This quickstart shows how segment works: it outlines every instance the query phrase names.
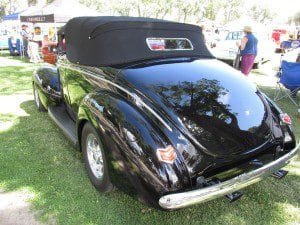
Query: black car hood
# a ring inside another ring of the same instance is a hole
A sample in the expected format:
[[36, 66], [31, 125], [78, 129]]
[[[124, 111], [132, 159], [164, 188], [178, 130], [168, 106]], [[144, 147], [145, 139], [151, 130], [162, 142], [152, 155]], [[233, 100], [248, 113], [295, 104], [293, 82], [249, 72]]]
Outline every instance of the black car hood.
[[125, 80], [132, 86], [148, 98], [153, 103], [155, 107], [167, 114], [178, 127], [182, 127], [190, 133], [196, 141], [200, 143], [213, 157], [227, 158], [250, 151], [264, 144], [270, 137], [270, 126], [268, 123], [268, 110], [255, 86], [249, 81], [242, 74], [223, 63], [216, 60], [198, 60], [140, 67], [123, 70], [122, 75]]

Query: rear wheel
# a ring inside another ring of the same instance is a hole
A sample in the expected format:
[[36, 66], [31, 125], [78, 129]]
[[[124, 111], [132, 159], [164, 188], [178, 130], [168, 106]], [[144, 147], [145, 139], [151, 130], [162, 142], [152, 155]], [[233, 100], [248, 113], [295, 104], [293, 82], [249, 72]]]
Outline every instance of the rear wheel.
[[35, 104], [39, 111], [46, 111], [46, 109], [43, 105], [40, 99], [39, 93], [35, 85], [33, 85], [33, 91]]
[[109, 176], [108, 168], [103, 145], [96, 130], [91, 123], [87, 122], [84, 126], [82, 131], [81, 140], [81, 146], [86, 167], [87, 172], [90, 179], [93, 185], [101, 192], [107, 192], [112, 190], [113, 186], [110, 181]]

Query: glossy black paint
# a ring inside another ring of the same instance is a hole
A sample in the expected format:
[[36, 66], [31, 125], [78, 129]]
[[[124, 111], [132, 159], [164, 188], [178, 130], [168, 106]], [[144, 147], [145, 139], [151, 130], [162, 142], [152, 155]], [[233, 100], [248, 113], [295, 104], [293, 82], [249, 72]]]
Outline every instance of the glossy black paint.
[[[238, 72], [226, 65], [216, 60], [178, 58], [165, 60], [150, 61], [118, 69], [109, 67], [101, 68], [88, 67], [72, 64], [61, 58], [58, 63], [59, 73], [53, 69], [51, 74], [47, 69], [41, 68], [34, 76], [34, 82], [39, 88], [45, 98], [44, 105], [64, 103], [71, 118], [76, 122], [78, 137], [80, 137], [82, 127], [85, 121], [91, 121], [98, 131], [105, 145], [111, 168], [127, 175], [132, 184], [145, 199], [154, 203], [162, 194], [196, 188], [196, 180], [200, 175], [206, 178], [215, 176], [230, 169], [237, 168], [241, 172], [251, 169], [250, 161], [259, 157], [264, 163], [274, 160], [277, 146], [284, 148], [283, 155], [295, 146], [295, 139], [290, 127], [280, 124], [279, 116], [280, 110], [245, 78]], [[156, 156], [156, 149], [172, 145], [176, 150], [178, 156], [173, 165], [160, 162]], [[293, 140], [289, 143], [283, 143], [285, 133], [289, 133]], [[55, 92], [49, 93], [49, 85]], [[55, 78], [57, 82], [51, 83], [51, 78]]]
[[39, 68], [34, 72], [33, 79], [34, 84], [39, 92], [39, 94], [41, 101], [44, 106], [54, 105], [59, 103], [62, 97], [61, 94], [61, 88], [58, 68], [54, 66], [45, 66]]

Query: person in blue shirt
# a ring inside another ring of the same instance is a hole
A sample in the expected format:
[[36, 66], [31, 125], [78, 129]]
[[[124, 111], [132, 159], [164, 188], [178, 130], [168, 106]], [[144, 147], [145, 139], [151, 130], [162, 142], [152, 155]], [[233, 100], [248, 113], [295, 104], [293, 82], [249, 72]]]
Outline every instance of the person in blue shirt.
[[248, 76], [253, 66], [255, 58], [257, 54], [257, 46], [258, 42], [257, 38], [253, 35], [252, 30], [253, 29], [249, 26], [245, 26], [243, 30], [243, 31], [245, 34], [246, 35], [242, 38], [241, 43], [239, 47], [240, 48], [241, 60], [241, 71], [244, 75]]

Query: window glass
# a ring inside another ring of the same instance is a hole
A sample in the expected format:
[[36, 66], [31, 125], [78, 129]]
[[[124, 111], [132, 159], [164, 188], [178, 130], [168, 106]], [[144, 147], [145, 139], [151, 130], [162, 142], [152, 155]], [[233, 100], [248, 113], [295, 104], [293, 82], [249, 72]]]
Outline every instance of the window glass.
[[153, 51], [162, 51], [189, 50], [193, 50], [193, 46], [190, 40], [189, 40], [185, 38], [147, 38], [146, 41], [149, 48]]

